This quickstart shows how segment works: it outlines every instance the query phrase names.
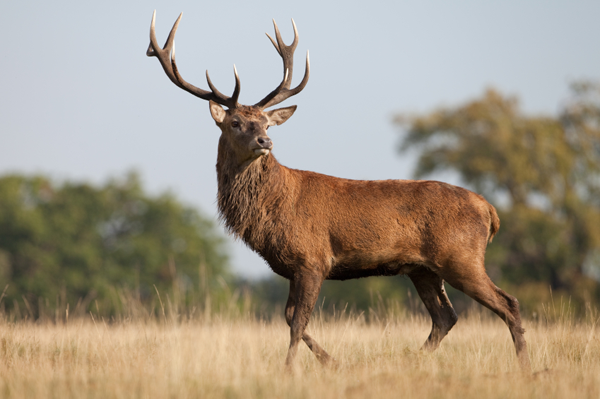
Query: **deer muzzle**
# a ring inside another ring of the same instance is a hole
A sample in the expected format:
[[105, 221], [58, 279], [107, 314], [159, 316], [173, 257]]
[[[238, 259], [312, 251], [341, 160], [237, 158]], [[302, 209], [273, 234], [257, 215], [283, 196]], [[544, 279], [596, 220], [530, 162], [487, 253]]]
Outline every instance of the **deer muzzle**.
[[272, 149], [273, 147], [273, 143], [270, 138], [266, 137], [261, 137], [257, 138], [256, 143], [258, 144], [258, 148], [254, 148], [254, 154], [257, 155], [265, 155], [269, 153]]

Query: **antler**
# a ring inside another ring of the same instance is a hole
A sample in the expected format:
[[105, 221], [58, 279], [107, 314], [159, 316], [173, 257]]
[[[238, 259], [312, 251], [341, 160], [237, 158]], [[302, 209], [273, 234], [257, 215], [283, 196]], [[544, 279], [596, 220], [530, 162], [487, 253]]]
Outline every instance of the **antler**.
[[236, 83], [232, 97], [228, 97], [224, 95], [215, 88], [211, 81], [207, 70], [206, 75], [208, 85], [211, 91], [206, 91], [195, 86], [185, 81], [181, 76], [178, 71], [175, 60], [175, 55], [174, 38], [179, 24], [182, 17], [182, 12], [174, 24], [162, 50], [158, 45], [155, 33], [155, 23], [156, 9], [153, 14], [150, 31], [150, 43], [146, 55], [150, 57], [154, 56], [158, 58], [165, 72], [171, 81], [179, 87], [200, 98], [207, 100], [212, 100], [231, 109], [239, 106], [237, 101], [240, 93], [240, 80], [234, 64], [234, 71]]
[[277, 104], [292, 96], [297, 94], [302, 91], [308, 82], [310, 70], [309, 57], [308, 50], [307, 52], [305, 72], [303, 79], [297, 87], [290, 90], [293, 71], [293, 55], [298, 43], [298, 34], [296, 26], [292, 18], [294, 33], [294, 39], [291, 45], [287, 46], [283, 41], [277, 25], [273, 20], [277, 42], [268, 34], [267, 35], [273, 44], [283, 60], [284, 72], [284, 77], [280, 85], [263, 99], [254, 106], [264, 109]]

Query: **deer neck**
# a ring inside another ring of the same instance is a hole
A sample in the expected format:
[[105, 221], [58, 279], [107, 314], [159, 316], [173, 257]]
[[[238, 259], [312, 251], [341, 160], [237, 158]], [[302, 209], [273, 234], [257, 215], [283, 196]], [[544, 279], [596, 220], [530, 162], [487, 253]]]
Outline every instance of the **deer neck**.
[[239, 165], [234, 154], [227, 147], [223, 137], [219, 143], [218, 157], [216, 166], [218, 182], [218, 206], [220, 217], [229, 232], [245, 241], [250, 247], [260, 252], [262, 248], [269, 239], [270, 230], [267, 226], [277, 223], [280, 212], [286, 201], [289, 201], [290, 185], [286, 183], [289, 178], [289, 170], [280, 164], [272, 154], [261, 156], [253, 161]]

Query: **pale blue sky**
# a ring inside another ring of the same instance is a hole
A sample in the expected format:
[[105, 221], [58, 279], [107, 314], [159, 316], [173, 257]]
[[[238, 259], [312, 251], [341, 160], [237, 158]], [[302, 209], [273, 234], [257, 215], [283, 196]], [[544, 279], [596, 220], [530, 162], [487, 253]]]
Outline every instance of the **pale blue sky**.
[[[254, 104], [281, 81], [281, 61], [264, 33], [273, 31], [271, 19], [275, 17], [288, 44], [293, 37], [290, 17], [295, 19], [300, 34], [294, 82], [301, 80], [306, 49], [310, 49], [311, 77], [305, 91], [281, 105], [298, 104], [298, 111], [286, 124], [270, 130], [278, 160], [287, 166], [356, 179], [410, 178], [414, 159], [395, 153], [399, 133], [391, 123], [393, 112], [424, 112], [440, 105], [456, 104], [480, 95], [487, 86], [520, 96], [525, 111], [554, 114], [566, 96], [569, 81], [582, 78], [600, 79], [600, 1], [308, 1], [296, 2], [268, 1], [223, 2], [177, 1], [4, 1], [0, 3], [0, 172], [40, 172], [56, 177], [100, 182], [134, 168], [140, 172], [147, 188], [154, 193], [168, 188], [188, 203], [200, 207], [206, 215], [216, 219], [216, 178], [214, 168], [219, 131], [210, 117], [207, 103], [175, 87], [164, 74], [156, 59], [145, 57], [152, 11], [156, 8], [158, 41], [162, 44], [180, 11], [185, 13], [177, 35], [177, 61], [186, 80], [205, 88], [204, 71], [209, 68], [213, 82], [226, 94], [233, 90], [232, 66], [235, 62], [242, 81], [241, 103]], [[234, 269], [247, 276], [264, 276], [271, 272], [260, 258], [234, 243]]]

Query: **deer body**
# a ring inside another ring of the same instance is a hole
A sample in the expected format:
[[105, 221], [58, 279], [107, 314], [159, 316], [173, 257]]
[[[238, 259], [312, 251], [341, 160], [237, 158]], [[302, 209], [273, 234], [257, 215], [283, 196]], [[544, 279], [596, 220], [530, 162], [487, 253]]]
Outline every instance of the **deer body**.
[[[403, 181], [399, 180], [369, 181], [342, 179], [312, 172], [290, 169], [282, 165], [271, 154], [260, 158], [239, 171], [223, 170], [227, 162], [219, 158], [217, 163], [219, 212], [228, 230], [261, 255], [275, 272], [290, 280], [307, 265], [317, 265], [323, 279], [342, 280], [367, 276], [404, 274], [420, 266], [441, 269], [468, 249], [469, 254], [484, 254], [488, 237], [494, 235], [499, 222], [494, 208], [480, 196], [462, 188], [435, 181]], [[468, 222], [455, 229], [459, 220]], [[439, 203], [451, 204], [440, 208]]]
[[223, 96], [206, 76], [211, 92], [200, 89], [186, 82], [178, 72], [173, 47], [174, 36], [181, 17], [176, 22], [163, 49], [156, 42], [153, 17], [147, 55], [157, 57], [170, 80], [179, 87], [209, 102], [211, 115], [221, 131], [217, 154], [218, 206], [221, 218], [229, 232], [242, 240], [265, 259], [274, 272], [291, 281], [285, 316], [291, 332], [286, 363], [289, 368], [293, 365], [299, 342], [303, 340], [324, 365], [336, 361], [305, 331], [324, 279], [341, 280], [380, 275], [408, 274], [432, 318], [432, 329], [423, 349], [434, 350], [458, 319], [444, 290], [444, 280], [490, 309], [503, 319], [509, 328], [522, 369], [529, 373], [530, 367], [517, 300], [493, 284], [485, 272], [484, 260], [486, 247], [500, 227], [495, 208], [482, 197], [465, 189], [441, 182], [401, 180], [367, 181], [343, 179], [312, 172], [290, 169], [280, 164], [272, 154], [273, 144], [266, 129], [286, 122], [296, 110], [294, 106], [268, 111], [264, 110], [300, 92], [306, 85], [309, 75], [308, 55], [304, 78], [296, 88], [290, 90], [293, 67], [293, 54], [299, 37], [294, 23], [295, 38], [290, 46], [285, 45], [275, 24], [276, 41], [269, 37], [284, 62], [284, 77], [280, 85], [257, 104], [250, 106], [239, 105], [240, 80], [235, 70], [236, 85], [232, 97]]

